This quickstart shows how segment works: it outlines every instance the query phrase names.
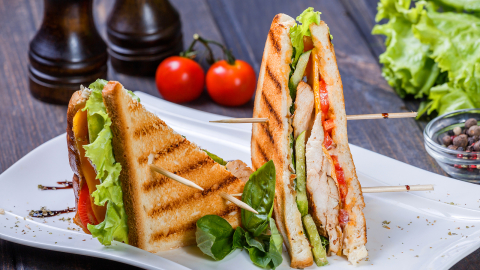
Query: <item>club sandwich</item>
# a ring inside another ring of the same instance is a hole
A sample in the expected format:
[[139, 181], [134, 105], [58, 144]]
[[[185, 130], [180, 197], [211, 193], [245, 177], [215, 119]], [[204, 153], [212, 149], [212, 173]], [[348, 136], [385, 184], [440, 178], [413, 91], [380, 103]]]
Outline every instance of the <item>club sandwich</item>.
[[334, 254], [345, 255], [352, 264], [356, 264], [368, 256], [365, 218], [363, 213], [364, 200], [348, 144], [347, 125], [342, 83], [338, 69], [330, 31], [326, 23], [320, 20], [320, 13], [309, 8], [296, 18], [300, 24], [286, 14], [278, 14], [274, 18], [269, 31], [265, 47], [258, 81], [253, 114], [253, 118], [268, 118], [268, 123], [253, 124], [251, 144], [252, 163], [255, 170], [267, 161], [273, 160], [276, 167], [276, 194], [274, 206], [274, 213], [276, 224], [283, 237], [291, 259], [291, 268], [303, 268], [312, 265], [314, 261], [320, 266], [326, 263], [326, 255]]
[[[84, 232], [89, 233], [105, 245], [110, 245], [113, 240], [126, 243], [154, 253], [162, 251], [195, 244], [196, 221], [206, 215], [218, 215], [224, 218], [235, 228], [241, 223], [240, 208], [219, 196], [220, 191], [231, 194], [242, 193], [244, 183], [227, 170], [224, 166], [216, 162], [204, 151], [168, 126], [158, 117], [144, 108], [137, 97], [116, 81], [97, 80], [88, 87], [74, 93], [69, 103], [67, 115], [67, 138], [70, 164], [74, 173], [73, 181], [77, 210], [74, 221]], [[192, 181], [205, 190], [201, 191], [181, 184], [151, 170], [149, 164], [154, 164], [168, 171]]]

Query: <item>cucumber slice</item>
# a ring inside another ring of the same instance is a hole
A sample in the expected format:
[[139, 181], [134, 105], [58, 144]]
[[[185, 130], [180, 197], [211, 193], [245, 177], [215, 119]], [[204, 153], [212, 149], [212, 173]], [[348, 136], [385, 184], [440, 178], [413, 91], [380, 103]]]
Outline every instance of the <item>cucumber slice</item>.
[[309, 240], [312, 247], [312, 252], [317, 266], [323, 266], [328, 264], [328, 261], [326, 255], [326, 251], [324, 247], [316, 226], [311, 215], [308, 214], [303, 217], [303, 224], [306, 230], [307, 236]]
[[297, 137], [295, 146], [296, 168], [296, 189], [297, 193], [296, 198], [297, 206], [300, 212], [302, 217], [308, 214], [308, 202], [306, 192], [306, 179], [305, 148], [305, 144], [306, 140], [305, 135], [306, 132], [304, 131]]
[[295, 173], [295, 159], [294, 145], [294, 141], [293, 134], [290, 134], [289, 138], [289, 142], [291, 150], [291, 162], [292, 162], [291, 166], [292, 166], [291, 168], [294, 172], [292, 173]]
[[291, 94], [292, 97], [296, 97], [296, 89], [299, 83], [303, 78], [304, 76], [305, 70], [307, 66], [311, 52], [311, 49], [310, 51], [304, 52], [300, 57], [298, 61], [294, 72], [290, 79], [289, 84], [290, 91], [294, 93]]

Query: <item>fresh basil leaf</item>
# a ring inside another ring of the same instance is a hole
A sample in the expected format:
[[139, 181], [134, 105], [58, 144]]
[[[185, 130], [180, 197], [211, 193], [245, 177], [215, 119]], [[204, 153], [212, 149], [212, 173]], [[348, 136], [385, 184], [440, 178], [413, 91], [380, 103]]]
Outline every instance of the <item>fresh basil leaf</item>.
[[271, 239], [271, 243], [273, 243], [275, 248], [281, 252], [282, 250], [283, 242], [283, 238], [281, 234], [279, 232], [276, 226], [275, 221], [273, 218], [270, 218], [269, 223], [270, 223]]
[[[280, 265], [283, 261], [282, 252], [283, 239], [279, 234], [274, 222], [270, 217], [270, 223], [271, 227], [272, 235], [261, 234], [258, 238], [253, 240], [261, 244], [262, 248], [258, 248], [258, 244], [250, 245], [247, 249], [249, 253], [250, 258], [254, 264], [260, 267], [265, 268], [270, 268], [274, 269]], [[247, 242], [249, 242], [248, 237], [247, 235]]]
[[198, 246], [204, 254], [208, 255], [216, 260], [221, 260], [233, 251], [233, 241], [234, 231], [231, 225], [224, 219], [216, 215], [207, 215], [197, 220], [196, 241]]
[[270, 218], [269, 222], [270, 226], [270, 230], [271, 232], [269, 248], [268, 252], [269, 256], [272, 259], [269, 265], [273, 270], [281, 264], [283, 260], [282, 253], [283, 239], [276, 226], [274, 218]]
[[281, 251], [278, 250], [274, 248], [272, 248], [272, 244], [270, 244], [270, 248], [268, 252], [268, 256], [269, 256], [271, 260], [269, 264], [269, 267], [273, 269], [274, 269], [280, 265], [283, 261], [283, 257], [282, 256]]
[[242, 223], [245, 230], [253, 233], [254, 237], [258, 236], [268, 227], [268, 221], [271, 216], [272, 212], [275, 193], [275, 166], [272, 160], [270, 160], [252, 174], [250, 175], [249, 180], [245, 185], [242, 197], [242, 201], [254, 208], [259, 214], [255, 214], [249, 211], [242, 209], [241, 211]]
[[209, 157], [213, 159], [213, 160], [221, 165], [226, 166], [227, 162], [223, 160], [223, 159], [212, 153], [211, 153], [208, 151], [204, 149], [201, 149], [206, 152]]
[[264, 252], [255, 247], [249, 247], [251, 248], [247, 248], [251, 261], [256, 265], [263, 268], [267, 268], [267, 267], [271, 261], [271, 259], [268, 253], [266, 252]]
[[236, 229], [233, 236], [233, 249], [242, 249], [246, 247], [247, 245], [246, 238], [245, 234], [247, 233], [240, 226], [236, 228]]
[[253, 237], [251, 236], [249, 232], [246, 232], [245, 235], [246, 239], [246, 243], [251, 247], [254, 247], [258, 249], [263, 252], [266, 252], [263, 241], [259, 241]]

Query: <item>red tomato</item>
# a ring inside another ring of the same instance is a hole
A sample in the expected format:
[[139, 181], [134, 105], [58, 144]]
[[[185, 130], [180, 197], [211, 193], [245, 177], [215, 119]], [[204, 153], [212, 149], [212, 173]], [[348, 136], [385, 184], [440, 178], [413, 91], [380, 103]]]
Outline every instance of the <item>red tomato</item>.
[[325, 132], [331, 132], [331, 131], [335, 126], [334, 119], [329, 119], [324, 122], [324, 126]]
[[327, 116], [329, 108], [328, 93], [326, 88], [326, 84], [324, 80], [322, 78], [319, 83], [320, 101], [322, 113], [326, 115], [324, 116]]
[[208, 71], [206, 77], [206, 82], [207, 90], [212, 99], [217, 103], [226, 106], [238, 106], [244, 104], [250, 100], [255, 90], [256, 84], [256, 75], [254, 70], [247, 62], [240, 60], [235, 60], [235, 64], [231, 65], [224, 59], [213, 64]]
[[88, 186], [85, 182], [80, 192], [78, 203], [78, 214], [84, 227], [87, 229], [87, 224], [97, 225], [98, 223], [96, 219], [91, 205], [90, 194], [88, 187]]
[[156, 73], [156, 82], [157, 88], [163, 98], [171, 102], [180, 103], [192, 101], [200, 96], [204, 87], [204, 77], [205, 75], [203, 70], [199, 64], [193, 60], [185, 57], [173, 56], [164, 60], [158, 67]]

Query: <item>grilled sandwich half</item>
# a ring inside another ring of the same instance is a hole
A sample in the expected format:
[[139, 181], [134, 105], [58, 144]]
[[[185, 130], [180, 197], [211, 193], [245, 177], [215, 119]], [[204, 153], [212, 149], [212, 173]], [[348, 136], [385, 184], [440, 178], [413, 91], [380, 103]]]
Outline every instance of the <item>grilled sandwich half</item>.
[[[244, 183], [215, 161], [196, 145], [166, 125], [160, 118], [148, 111], [118, 82], [110, 81], [104, 87], [101, 93], [106, 111], [111, 122], [110, 128], [112, 134], [111, 145], [115, 163], [121, 165], [121, 170], [117, 177], [123, 194], [122, 200], [127, 219], [128, 233], [128, 243], [132, 245], [153, 253], [189, 245], [195, 244], [196, 221], [202, 216], [212, 214], [224, 217], [233, 227], [237, 227], [241, 222], [240, 209], [235, 205], [222, 199], [218, 194], [222, 191], [228, 193], [242, 193]], [[176, 182], [150, 170], [150, 162], [194, 182], [204, 188], [203, 192]], [[79, 190], [86, 182], [76, 166]], [[89, 99], [87, 92], [74, 95], [81, 98]], [[109, 221], [109, 209], [103, 222]], [[82, 155], [71, 155], [74, 159]], [[94, 230], [93, 236], [100, 233]]]
[[[269, 160], [273, 160], [276, 168], [276, 188], [274, 210], [276, 224], [283, 237], [291, 259], [291, 268], [302, 268], [312, 265], [314, 259], [318, 266], [326, 263], [326, 254], [346, 255], [351, 264], [356, 264], [368, 256], [366, 245], [367, 240], [365, 218], [363, 213], [364, 201], [362, 192], [348, 144], [347, 127], [343, 89], [329, 29], [325, 22], [320, 20], [320, 14], [309, 8], [296, 18], [302, 25], [296, 24], [294, 19], [284, 14], [274, 16], [266, 42], [256, 91], [253, 118], [269, 118], [267, 123], [254, 124], [252, 128], [251, 151], [253, 168], [257, 169]], [[319, 241], [320, 235], [329, 241], [329, 246]]]

